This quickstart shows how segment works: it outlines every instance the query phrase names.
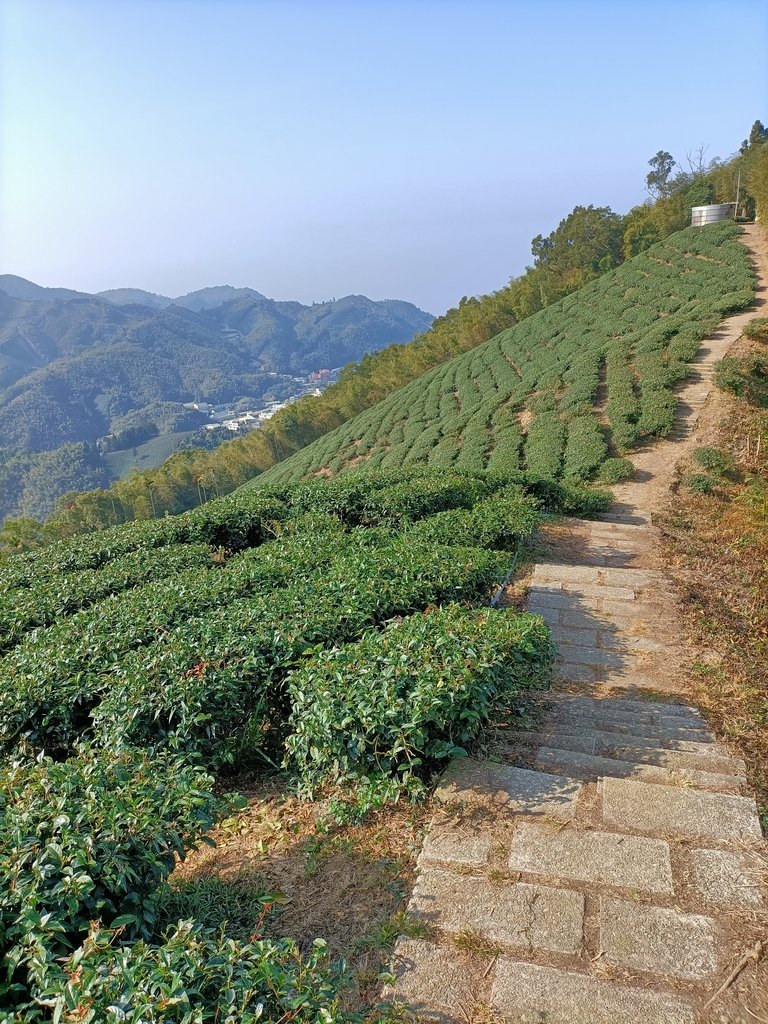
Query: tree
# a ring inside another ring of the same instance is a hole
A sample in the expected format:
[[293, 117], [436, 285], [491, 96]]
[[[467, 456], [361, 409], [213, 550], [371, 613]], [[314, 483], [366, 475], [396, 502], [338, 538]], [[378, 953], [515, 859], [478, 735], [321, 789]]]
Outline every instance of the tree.
[[646, 189], [653, 198], [663, 197], [670, 194], [670, 175], [677, 163], [669, 152], [661, 150], [647, 162], [652, 169], [646, 176]]
[[756, 120], [753, 125], [748, 139], [743, 140], [740, 151], [743, 153], [751, 148], [762, 144], [768, 140], [768, 129], [765, 128], [760, 120]]

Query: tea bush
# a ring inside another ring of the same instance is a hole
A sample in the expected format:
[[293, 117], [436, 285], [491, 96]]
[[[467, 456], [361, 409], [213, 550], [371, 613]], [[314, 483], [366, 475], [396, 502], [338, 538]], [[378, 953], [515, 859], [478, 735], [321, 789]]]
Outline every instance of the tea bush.
[[237, 941], [188, 921], [179, 923], [163, 941], [155, 944], [142, 940], [127, 944], [121, 932], [94, 925], [83, 944], [57, 962], [49, 960], [39, 945], [34, 952], [32, 980], [28, 993], [16, 993], [16, 1012], [0, 1011], [0, 1024], [37, 1024], [46, 1020], [66, 1024], [99, 1024], [118, 1021], [122, 1024], [251, 1024], [290, 1021], [294, 1024], [340, 1024], [357, 1019], [340, 1006], [339, 993], [345, 983], [343, 963], [331, 963], [326, 944], [318, 940], [305, 957], [290, 939]]
[[296, 769], [306, 791], [324, 783], [350, 783], [374, 776], [394, 776], [400, 783], [460, 751], [475, 738], [494, 708], [524, 688], [543, 684], [555, 651], [542, 618], [493, 609], [476, 612], [452, 605], [400, 620], [381, 632], [366, 635], [362, 640], [317, 654], [290, 676], [288, 683], [292, 705], [286, 764]]
[[42, 756], [33, 761], [15, 761], [3, 766], [0, 778], [0, 943], [7, 972], [0, 980], [0, 999], [7, 1000], [35, 949], [44, 949], [46, 961], [65, 954], [85, 939], [91, 921], [99, 920], [113, 928], [121, 928], [127, 937], [150, 936], [154, 925], [157, 890], [181, 856], [201, 839], [214, 822], [215, 802], [211, 790], [213, 780], [201, 766], [171, 753], [126, 750], [121, 753], [85, 748], [63, 763]]
[[599, 480], [604, 483], [609, 485], [618, 483], [631, 478], [634, 472], [634, 466], [631, 460], [626, 458], [609, 458], [602, 465], [599, 472]]
[[760, 317], [752, 320], [744, 327], [743, 335], [753, 340], [768, 341], [768, 318], [764, 317]]
[[714, 378], [716, 384], [720, 389], [742, 398], [754, 405], [764, 407], [768, 406], [768, 358], [761, 355], [749, 355], [745, 357], [725, 357], [716, 364]]

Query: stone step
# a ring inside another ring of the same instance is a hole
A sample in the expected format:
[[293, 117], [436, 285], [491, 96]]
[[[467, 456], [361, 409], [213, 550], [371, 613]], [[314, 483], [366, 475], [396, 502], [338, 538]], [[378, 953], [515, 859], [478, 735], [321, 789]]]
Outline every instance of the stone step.
[[537, 563], [534, 569], [532, 579], [534, 584], [539, 581], [553, 581], [600, 584], [608, 586], [639, 587], [657, 582], [663, 575], [658, 570], [625, 568], [604, 568], [548, 562], [550, 563]]
[[614, 653], [619, 652], [630, 656], [660, 653], [668, 653], [673, 648], [646, 637], [627, 634], [598, 621], [591, 627], [566, 626], [559, 622], [559, 616], [552, 615], [553, 609], [545, 607], [540, 613], [544, 617], [553, 621], [551, 629], [552, 637], [562, 656], [566, 661], [568, 649], [574, 647], [608, 651]]
[[694, 1024], [694, 1013], [689, 1003], [680, 997], [627, 986], [568, 971], [516, 961], [502, 956], [497, 963], [491, 995], [491, 1010], [513, 1024], [644, 1024]]
[[538, 577], [533, 579], [529, 592], [548, 592], [561, 593], [597, 598], [610, 601], [634, 601], [637, 593], [632, 586], [617, 586], [598, 583], [590, 583], [567, 579]]
[[671, 747], [660, 745], [657, 740], [633, 738], [629, 741], [615, 733], [600, 731], [585, 731], [574, 733], [551, 731], [515, 732], [510, 738], [510, 745], [532, 746], [537, 745], [612, 757], [636, 763], [657, 764], [663, 767], [683, 767], [742, 777], [745, 771], [745, 764], [741, 759], [729, 757], [718, 744], [680, 741]]
[[685, 914], [676, 909], [661, 908], [603, 896], [600, 900], [600, 945], [605, 961], [620, 968], [648, 972], [684, 981], [698, 981], [711, 977], [718, 968], [718, 927], [712, 918], [699, 914]]
[[710, 793], [614, 778], [603, 778], [600, 783], [603, 821], [608, 825], [620, 826], [641, 833], [711, 841], [715, 844], [748, 843], [760, 840], [762, 836], [756, 803], [747, 797]]
[[610, 512], [604, 513], [600, 516], [599, 521], [627, 525], [650, 525], [652, 521], [652, 516], [650, 512], [634, 509], [634, 510], [622, 512]]
[[605, 777], [628, 778], [652, 784], [685, 787], [694, 787], [708, 791], [741, 794], [747, 780], [741, 777], [695, 769], [663, 766], [621, 760], [617, 758], [542, 746], [535, 755], [533, 767], [542, 771], [562, 773], [585, 782], [593, 782]]
[[703, 724], [704, 720], [700, 711], [691, 705], [676, 703], [669, 701], [634, 700], [626, 697], [601, 697], [557, 691], [548, 691], [543, 700], [561, 707], [586, 708], [593, 710], [606, 710], [611, 709], [621, 714], [649, 713], [666, 718], [671, 717], [682, 719], [690, 719]]
[[660, 746], [671, 740], [692, 740], [705, 743], [715, 743], [714, 736], [703, 724], [699, 726], [691, 725], [686, 719], [677, 724], [672, 718], [661, 720], [649, 715], [644, 717], [609, 713], [579, 714], [566, 709], [554, 709], [548, 720], [548, 726], [556, 731], [568, 733], [577, 733], [582, 731], [614, 733], [624, 737], [625, 746], [627, 738], [636, 737], [661, 741]]
[[587, 829], [555, 829], [536, 823], [522, 822], [517, 825], [511, 843], [507, 865], [510, 870], [561, 880], [597, 884], [647, 893], [671, 895], [674, 891], [670, 849], [666, 841]]
[[614, 757], [638, 764], [646, 764], [675, 769], [689, 769], [721, 774], [737, 778], [743, 782], [745, 778], [746, 765], [741, 759], [728, 757], [725, 753], [700, 754], [655, 747], [649, 744], [645, 746], [634, 742], [627, 745], [617, 745], [609, 740], [596, 743], [596, 753], [602, 756]]
[[486, 878], [452, 871], [432, 865], [424, 865], [419, 872], [409, 907], [409, 913], [427, 925], [451, 933], [470, 930], [483, 938], [504, 946], [574, 955], [581, 954], [583, 942], [584, 895], [580, 893], [550, 886], [519, 882], [493, 883]]
[[496, 810], [514, 814], [529, 814], [569, 822], [574, 817], [581, 786], [580, 782], [565, 777], [504, 764], [467, 758], [454, 758], [442, 778], [434, 793], [434, 802], [441, 804], [491, 807]]

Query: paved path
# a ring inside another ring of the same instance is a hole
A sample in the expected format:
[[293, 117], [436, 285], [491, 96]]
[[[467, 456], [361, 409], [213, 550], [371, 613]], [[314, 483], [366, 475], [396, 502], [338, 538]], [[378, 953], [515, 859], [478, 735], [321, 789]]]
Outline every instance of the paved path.
[[636, 480], [617, 489], [614, 508], [598, 522], [570, 520], [560, 528], [551, 560], [535, 565], [528, 604], [549, 622], [560, 656], [558, 681], [547, 695], [539, 731], [515, 735], [496, 761], [455, 760], [435, 793], [435, 812], [421, 855], [410, 912], [432, 928], [429, 938], [398, 941], [395, 994], [424, 1019], [466, 1023], [500, 1020], [522, 1024], [649, 1024], [768, 1021], [768, 994], [749, 986], [750, 966], [720, 995], [712, 999], [760, 936], [768, 940], [768, 889], [765, 884], [765, 848], [754, 801], [746, 793], [743, 762], [717, 742], [697, 709], [687, 702], [675, 596], [657, 560], [658, 536], [650, 515], [665, 494], [710, 388], [711, 368], [754, 313], [732, 318], [702, 347], [696, 371], [681, 396], [679, 421], [673, 438], [636, 457]]

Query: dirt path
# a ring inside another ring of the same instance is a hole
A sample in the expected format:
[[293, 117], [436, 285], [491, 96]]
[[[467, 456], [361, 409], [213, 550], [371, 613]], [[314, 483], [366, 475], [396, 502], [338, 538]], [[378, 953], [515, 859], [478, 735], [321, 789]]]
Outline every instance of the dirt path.
[[[499, 1019], [521, 1024], [741, 1024], [768, 1020], [768, 976], [761, 942], [768, 944], [766, 854], [755, 803], [746, 792], [743, 763], [715, 740], [698, 710], [686, 701], [688, 690], [675, 595], [658, 559], [659, 537], [651, 517], [668, 499], [678, 461], [698, 442], [696, 424], [710, 392], [712, 367], [738, 337], [755, 310], [729, 319], [702, 347], [693, 373], [682, 393], [674, 437], [637, 455], [635, 479], [616, 489], [614, 507], [598, 522], [570, 520], [553, 533], [550, 558], [534, 568], [528, 605], [547, 619], [559, 650], [559, 678], [546, 697], [541, 726], [499, 750], [498, 760], [456, 760], [437, 789], [435, 814], [421, 855], [411, 911], [433, 929], [429, 939], [401, 939], [396, 950], [396, 994], [425, 1019], [468, 1023]], [[762, 265], [758, 302], [766, 298], [765, 238], [750, 227], [744, 239]]]

